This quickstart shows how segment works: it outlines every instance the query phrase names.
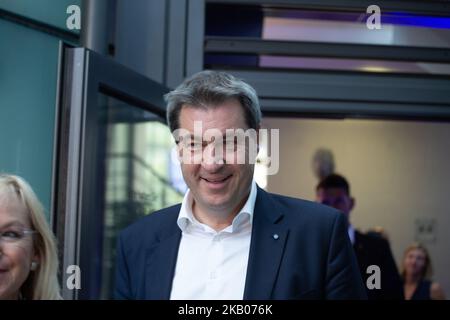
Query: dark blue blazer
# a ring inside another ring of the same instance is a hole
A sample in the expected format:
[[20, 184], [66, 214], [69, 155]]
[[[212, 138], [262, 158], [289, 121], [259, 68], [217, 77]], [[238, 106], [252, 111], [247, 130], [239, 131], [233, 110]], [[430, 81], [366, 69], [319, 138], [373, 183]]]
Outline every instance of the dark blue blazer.
[[[344, 216], [339, 211], [316, 203], [268, 193], [258, 187], [254, 212], [252, 233], [244, 295], [244, 299], [256, 300], [277, 299], [365, 299], [366, 294], [347, 231], [347, 224]], [[115, 294], [116, 299], [169, 299], [171, 291], [181, 234], [177, 221], [180, 205], [176, 205], [153, 213], [139, 220], [124, 230], [119, 237], [117, 251]]]

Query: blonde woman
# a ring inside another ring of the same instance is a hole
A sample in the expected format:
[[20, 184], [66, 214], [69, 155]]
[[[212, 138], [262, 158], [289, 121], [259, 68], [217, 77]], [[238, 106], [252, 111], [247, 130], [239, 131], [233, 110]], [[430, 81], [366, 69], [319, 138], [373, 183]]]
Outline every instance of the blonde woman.
[[61, 299], [57, 276], [58, 264], [54, 237], [46, 220], [42, 206], [30, 186], [21, 178], [16, 176], [1, 174], [0, 179], [0, 300], [7, 299], [14, 300], [18, 299], [35, 300], [42, 300]]
[[445, 295], [440, 285], [436, 282], [430, 280], [432, 273], [431, 260], [427, 249], [423, 246], [417, 243], [411, 245], [405, 250], [402, 268], [402, 275], [404, 283], [404, 294], [406, 300], [445, 300]]

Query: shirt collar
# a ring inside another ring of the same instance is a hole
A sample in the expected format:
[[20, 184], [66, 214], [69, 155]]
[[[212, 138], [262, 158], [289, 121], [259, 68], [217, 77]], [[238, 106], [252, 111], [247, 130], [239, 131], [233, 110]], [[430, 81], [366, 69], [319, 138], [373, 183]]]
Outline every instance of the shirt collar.
[[348, 230], [348, 235], [351, 242], [353, 245], [355, 242], [355, 231], [354, 227], [350, 224], [349, 223]]
[[[193, 214], [192, 210], [193, 198], [192, 194], [189, 189], [188, 189], [183, 199], [177, 221], [178, 226], [183, 232], [187, 231], [188, 227], [193, 226], [203, 227], [203, 229], [207, 229], [212, 230], [212, 229], [198, 221]], [[239, 212], [233, 220], [231, 225], [223, 230], [230, 230], [230, 232], [235, 232], [244, 222], [248, 220], [250, 224], [252, 223], [255, 204], [256, 200], [257, 192], [257, 186], [255, 181], [253, 179], [251, 186], [251, 190], [246, 202]]]

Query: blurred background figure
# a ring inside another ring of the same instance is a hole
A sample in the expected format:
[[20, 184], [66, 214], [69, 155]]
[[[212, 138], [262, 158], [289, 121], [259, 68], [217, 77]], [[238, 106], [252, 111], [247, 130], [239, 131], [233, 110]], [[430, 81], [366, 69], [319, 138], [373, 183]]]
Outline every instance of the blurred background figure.
[[318, 183], [316, 190], [316, 201], [341, 211], [347, 217], [348, 225], [348, 234], [353, 246], [358, 262], [361, 275], [366, 285], [368, 277], [372, 274], [367, 274], [367, 268], [372, 265], [379, 266], [381, 273], [381, 289], [370, 289], [366, 287], [369, 300], [400, 300], [404, 298], [403, 294], [402, 283], [388, 241], [379, 235], [365, 234], [355, 229], [350, 222], [350, 213], [354, 207], [355, 203], [355, 199], [351, 196], [349, 183], [343, 176], [336, 174], [331, 174]]
[[371, 228], [367, 231], [367, 235], [371, 235], [378, 236], [384, 239], [389, 242], [389, 237], [386, 231], [383, 227], [379, 226], [374, 226], [376, 227]]
[[335, 165], [334, 156], [331, 150], [324, 148], [320, 148], [315, 151], [312, 161], [312, 166], [314, 174], [319, 181], [323, 180], [324, 178], [333, 173], [335, 169]]
[[12, 175], [0, 175], [0, 300], [41, 300], [60, 299], [60, 292], [57, 277], [58, 264], [54, 237], [47, 223], [42, 206], [30, 186], [22, 178]]
[[426, 248], [420, 244], [414, 243], [405, 250], [402, 268], [402, 276], [404, 283], [404, 294], [406, 300], [445, 300], [445, 295], [442, 288], [438, 283], [431, 280], [432, 270], [431, 260], [428, 252]]

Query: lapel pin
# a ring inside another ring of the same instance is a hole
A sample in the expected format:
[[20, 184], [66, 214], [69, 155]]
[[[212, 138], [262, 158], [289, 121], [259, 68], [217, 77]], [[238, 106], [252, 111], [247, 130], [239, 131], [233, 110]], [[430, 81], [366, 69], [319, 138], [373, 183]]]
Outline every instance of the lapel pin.
[[273, 234], [273, 238], [276, 240], [280, 239], [279, 238], [279, 235], [277, 234]]

